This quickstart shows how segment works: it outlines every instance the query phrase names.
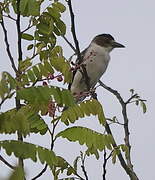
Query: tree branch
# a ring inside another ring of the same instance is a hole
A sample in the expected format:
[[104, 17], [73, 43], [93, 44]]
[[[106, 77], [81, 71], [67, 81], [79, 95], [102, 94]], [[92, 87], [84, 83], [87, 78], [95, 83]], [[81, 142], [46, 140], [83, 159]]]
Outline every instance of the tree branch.
[[[18, 62], [22, 60], [22, 51], [21, 36], [20, 21], [20, 15], [21, 17], [20, 12], [20, 0], [17, 0], [17, 17], [16, 24], [17, 32], [18, 48]], [[17, 97], [15, 98], [16, 104], [16, 109], [19, 110], [21, 108], [20, 99], [17, 99]], [[24, 170], [24, 163], [23, 158], [19, 158], [19, 166], [21, 166]], [[21, 133], [19, 132], [17, 132], [18, 137], [18, 141], [22, 141], [23, 143], [23, 138]], [[17, 81], [20, 81], [19, 77], [20, 71], [19, 73], [19, 68], [16, 74]], [[17, 88], [18, 90], [18, 87]]]
[[35, 180], [41, 176], [46, 172], [48, 166], [47, 163], [40, 173], [30, 180]]
[[102, 157], [104, 157], [103, 170], [103, 180], [106, 180], [106, 172], [107, 172], [106, 168], [107, 162], [111, 156], [112, 154], [112, 152], [110, 153], [108, 157], [107, 158], [107, 153], [105, 149], [104, 150], [104, 156]]
[[[49, 128], [49, 132], [51, 136], [51, 151], [53, 149], [55, 140], [54, 136], [54, 132], [57, 125], [59, 121], [59, 120], [55, 123], [53, 123], [53, 128], [51, 133], [51, 131]], [[44, 168], [34, 177], [30, 180], [35, 180], [39, 178], [41, 176], [46, 172], [48, 165], [46, 164]]]
[[15, 72], [16, 73], [17, 73], [17, 69], [15, 65], [13, 57], [10, 50], [10, 44], [9, 46], [7, 31], [4, 24], [3, 17], [0, 23], [2, 27], [4, 34], [4, 39], [6, 46], [6, 50], [11, 63], [12, 67]]
[[[85, 178], [85, 180], [88, 180], [88, 176], [85, 168], [85, 157], [86, 157], [86, 154], [85, 155], [83, 155], [83, 153], [81, 153], [81, 162], [82, 162], [82, 165], [81, 165], [82, 171], [83, 171]], [[83, 157], [84, 156], [84, 157]]]
[[5, 97], [4, 97], [0, 103], [0, 110], [2, 105], [8, 98], [11, 98], [15, 93], [16, 92], [11, 92], [13, 93], [9, 94]]
[[17, 0], [17, 16], [16, 25], [17, 29], [18, 43], [18, 61], [21, 61], [22, 59], [22, 50], [21, 39], [21, 35], [20, 20], [20, 16], [21, 18], [20, 11], [20, 0]]
[[[138, 180], [138, 178], [136, 174], [133, 169], [133, 166], [131, 162], [131, 148], [129, 136], [130, 133], [129, 132], [128, 122], [129, 122], [127, 115], [126, 105], [127, 105], [124, 101], [120, 94], [115, 90], [107, 86], [99, 80], [99, 82], [100, 86], [101, 86], [110, 92], [114, 95], [115, 95], [118, 100], [120, 103], [122, 107], [122, 113], [124, 121], [124, 126], [125, 138], [124, 138], [126, 146], [129, 148], [129, 156], [127, 160], [127, 165], [121, 153], [118, 156], [119, 159], [122, 166], [128, 175], [130, 176], [131, 180]], [[113, 136], [110, 128], [107, 122], [105, 127], [107, 132], [107, 133], [112, 135]], [[115, 143], [114, 141], [113, 147], [117, 147], [116, 141]]]
[[13, 166], [8, 162], [0, 155], [0, 161], [1, 161], [5, 164], [10, 168], [14, 170], [16, 168]]
[[82, 64], [82, 60], [79, 46], [79, 43], [76, 36], [75, 27], [74, 15], [72, 7], [72, 3], [71, 0], [67, 0], [68, 5], [70, 14], [71, 22], [71, 30], [74, 41], [75, 46], [76, 48], [76, 52], [78, 60], [78, 64], [80, 65], [81, 63], [81, 67], [83, 72], [83, 76], [85, 80], [85, 82], [87, 86], [87, 89], [89, 92], [90, 88], [90, 80], [86, 70], [86, 68], [84, 64]]
[[12, 17], [8, 14], [9, 15], [4, 15], [2, 16], [10, 19], [14, 21], [16, 21], [16, 19]]

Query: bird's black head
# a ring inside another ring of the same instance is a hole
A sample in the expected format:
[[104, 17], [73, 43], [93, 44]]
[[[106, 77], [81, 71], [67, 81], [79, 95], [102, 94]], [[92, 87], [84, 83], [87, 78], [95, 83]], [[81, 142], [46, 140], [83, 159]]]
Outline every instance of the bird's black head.
[[109, 34], [99, 34], [101, 35], [97, 35], [92, 41], [93, 42], [100, 46], [105, 47], [110, 47], [114, 48], [119, 47], [117, 48], [121, 47], [119, 48], [123, 47], [121, 48], [125, 47], [125, 46], [121, 44], [116, 42], [113, 37], [114, 36], [112, 36]]

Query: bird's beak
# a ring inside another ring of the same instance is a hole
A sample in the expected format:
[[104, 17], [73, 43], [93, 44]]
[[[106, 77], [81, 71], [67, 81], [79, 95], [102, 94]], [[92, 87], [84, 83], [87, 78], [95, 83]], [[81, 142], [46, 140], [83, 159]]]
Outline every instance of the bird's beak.
[[112, 42], [112, 47], [115, 48], [125, 48], [125, 46], [115, 41]]

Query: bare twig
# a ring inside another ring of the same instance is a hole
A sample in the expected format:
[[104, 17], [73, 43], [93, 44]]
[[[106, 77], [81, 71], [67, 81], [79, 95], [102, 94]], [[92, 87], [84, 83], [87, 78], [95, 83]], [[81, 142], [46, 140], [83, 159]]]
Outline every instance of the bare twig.
[[8, 162], [0, 155], [0, 161], [1, 161], [9, 167], [9, 168], [14, 169], [16, 168], [13, 166]]
[[76, 54], [77, 53], [76, 49], [68, 40], [63, 34], [62, 37], [72, 49], [75, 53]]
[[106, 168], [107, 162], [111, 156], [112, 154], [112, 152], [110, 153], [108, 157], [107, 158], [107, 153], [105, 149], [104, 150], [104, 157], [103, 170], [103, 180], [106, 180], [106, 172], [107, 172]]
[[20, 11], [20, 0], [17, 0], [17, 17], [16, 24], [17, 30], [17, 34], [18, 38], [17, 36], [18, 42], [18, 61], [21, 61], [22, 59], [22, 50], [21, 39], [21, 35], [20, 20], [20, 16], [21, 18]]
[[30, 180], [35, 180], [41, 176], [46, 172], [48, 166], [47, 163], [40, 173]]
[[2, 27], [4, 34], [4, 39], [6, 46], [6, 50], [11, 63], [12, 67], [15, 72], [16, 74], [17, 72], [17, 68], [16, 68], [14, 60], [10, 50], [10, 44], [9, 46], [7, 31], [4, 24], [3, 17], [0, 23]]
[[85, 177], [85, 180], [88, 180], [88, 176], [85, 168], [85, 160], [86, 154], [83, 155], [82, 151], [81, 154], [81, 163], [82, 163], [81, 167]]
[[16, 19], [11, 16], [9, 14], [7, 15], [3, 15], [3, 17], [6, 17], [14, 21], [16, 21]]
[[[110, 92], [114, 95], [115, 95], [118, 100], [120, 103], [122, 107], [122, 113], [124, 121], [124, 126], [125, 138], [124, 138], [126, 146], [129, 148], [129, 156], [127, 160], [127, 164], [125, 161], [121, 153], [118, 156], [119, 159], [122, 166], [125, 170], [128, 175], [130, 176], [131, 180], [138, 180], [138, 178], [136, 174], [133, 169], [133, 166], [131, 160], [131, 148], [129, 136], [130, 133], [129, 132], [128, 122], [129, 122], [127, 115], [126, 102], [124, 102], [124, 101], [120, 94], [115, 90], [107, 86], [99, 80], [99, 82], [100, 86], [101, 86]], [[107, 133], [111, 134], [112, 136], [112, 133], [108, 124], [106, 122], [106, 126], [105, 126]], [[113, 147], [117, 147], [116, 143], [114, 141]]]
[[32, 25], [30, 20], [29, 23], [27, 27], [27, 28], [20, 32], [23, 33], [32, 28], [33, 27], [33, 23]]
[[[59, 121], [59, 120], [54, 123], [53, 121], [53, 126], [52, 131], [49, 129], [48, 129], [51, 136], [51, 151], [53, 149], [55, 140], [54, 135], [55, 129]], [[30, 180], [36, 180], [37, 179], [45, 173], [47, 169], [48, 165], [47, 163], [44, 168], [34, 177]]]
[[131, 101], [132, 100], [138, 96], [137, 94], [134, 94], [124, 103], [129, 104]]
[[9, 94], [3, 99], [2, 100], [0, 103], [0, 110], [2, 105], [8, 98], [11, 98], [14, 94], [16, 92], [12, 92], [14, 93]]
[[125, 125], [124, 124], [119, 122], [120, 121], [113, 121], [112, 119], [108, 118], [105, 119], [111, 122], [111, 125], [113, 123], [121, 125]]

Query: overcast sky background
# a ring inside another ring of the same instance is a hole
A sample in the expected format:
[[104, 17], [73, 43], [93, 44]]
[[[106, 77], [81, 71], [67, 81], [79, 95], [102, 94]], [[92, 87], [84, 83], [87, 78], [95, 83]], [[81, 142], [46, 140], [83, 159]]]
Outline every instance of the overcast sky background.
[[[119, 91], [123, 98], [128, 98], [130, 94], [129, 90], [133, 88], [143, 99], [147, 99], [147, 113], [143, 115], [142, 109], [134, 105], [129, 106], [128, 114], [130, 121], [131, 142], [132, 148], [132, 159], [135, 171], [137, 174], [140, 180], [155, 180], [154, 167], [154, 153], [155, 149], [154, 132], [155, 121], [154, 123], [155, 112], [154, 110], [155, 104], [155, 89], [154, 82], [155, 76], [154, 72], [155, 62], [155, 57], [154, 53], [155, 49], [155, 1], [153, 0], [132, 0], [128, 1], [120, 0], [115, 1], [111, 0], [106, 1], [102, 0], [91, 1], [89, 0], [73, 0], [73, 6], [75, 14], [77, 36], [79, 41], [81, 50], [87, 47], [94, 36], [103, 33], [108, 33], [114, 36], [115, 40], [125, 45], [126, 49], [116, 49], [111, 54], [111, 61], [107, 71], [101, 79], [105, 84]], [[112, 117], [116, 115], [121, 122], [122, 116], [120, 115], [121, 109], [119, 104], [113, 95], [102, 88], [98, 88], [98, 97], [103, 105], [106, 117]], [[81, 151], [83, 149], [76, 143], [69, 143], [65, 140], [60, 139], [56, 144], [55, 151], [58, 155], [64, 156], [71, 164], [73, 161], [75, 156], [79, 156], [79, 146]], [[89, 160], [86, 161], [87, 171], [89, 175], [89, 180], [102, 180], [102, 158], [97, 162], [93, 156]], [[114, 165], [109, 161], [108, 165], [107, 180], [114, 180], [118, 179], [125, 180], [129, 179], [120, 166], [118, 161], [117, 165]], [[101, 133], [102, 129], [95, 118], [87, 118], [80, 120], [75, 124], [78, 125], [89, 127]], [[9, 61], [5, 53], [4, 44], [0, 42], [0, 55], [1, 59], [0, 64], [0, 71], [6, 70], [11, 72]], [[44, 146], [49, 148], [49, 136], [32, 135], [32, 137], [25, 140], [27, 141]], [[42, 169], [43, 165], [38, 165], [28, 160], [26, 166], [27, 173], [29, 179]], [[123, 129], [117, 125], [112, 128], [118, 143], [123, 143]], [[73, 53], [69, 46], [61, 39], [59, 37], [59, 43], [64, 49], [64, 54], [67, 58]], [[0, 180], [6, 176], [11, 171], [4, 164], [0, 163]], [[68, 13], [65, 13], [63, 17], [68, 26], [68, 31], [67, 35], [68, 39], [72, 41], [71, 35], [69, 32], [70, 23]], [[46, 180], [50, 179], [50, 174], [48, 170], [39, 180]], [[13, 34], [13, 29], [11, 25], [9, 31], [11, 32], [10, 41], [16, 42], [16, 38]], [[11, 108], [14, 102], [12, 102], [3, 106], [2, 111]], [[1, 136], [0, 140], [4, 139], [8, 139], [9, 136]], [[13, 51], [15, 51], [16, 43], [11, 46]], [[15, 160], [11, 158], [6, 158], [11, 162], [15, 162]], [[0, 38], [3, 38], [2, 31], [0, 27]], [[59, 130], [65, 128], [65, 126], [59, 128]]]

